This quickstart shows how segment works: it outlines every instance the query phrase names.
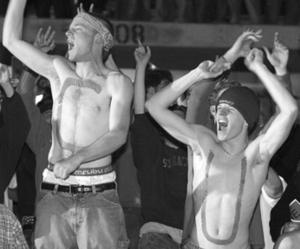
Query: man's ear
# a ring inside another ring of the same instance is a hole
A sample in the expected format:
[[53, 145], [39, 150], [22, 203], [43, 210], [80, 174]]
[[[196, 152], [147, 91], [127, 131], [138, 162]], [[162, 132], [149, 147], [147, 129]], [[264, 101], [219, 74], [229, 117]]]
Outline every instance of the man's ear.
[[94, 40], [95, 38], [95, 43], [99, 44], [102, 43], [103, 40], [101, 35], [98, 33], [96, 34]]
[[216, 112], [216, 108], [213, 104], [213, 106], [210, 106], [210, 111], [213, 116], [215, 116]]

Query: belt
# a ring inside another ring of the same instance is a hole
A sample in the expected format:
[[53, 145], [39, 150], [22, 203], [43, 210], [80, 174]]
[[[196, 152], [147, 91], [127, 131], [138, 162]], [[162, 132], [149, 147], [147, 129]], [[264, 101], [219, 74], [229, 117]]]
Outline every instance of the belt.
[[70, 186], [54, 184], [42, 182], [41, 187], [41, 189], [45, 190], [61, 192], [76, 194], [81, 193], [88, 193], [93, 192], [93, 189], [96, 192], [102, 192], [106, 190], [114, 189], [116, 188], [116, 184], [114, 182], [96, 185], [89, 186], [79, 185], [68, 185]]

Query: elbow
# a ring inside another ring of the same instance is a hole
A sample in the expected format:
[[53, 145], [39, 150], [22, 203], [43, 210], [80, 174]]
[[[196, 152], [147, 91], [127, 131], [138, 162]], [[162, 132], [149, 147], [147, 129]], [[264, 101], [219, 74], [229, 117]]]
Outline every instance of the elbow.
[[290, 120], [290, 121], [294, 123], [297, 119], [299, 115], [298, 105], [297, 104], [296, 100], [292, 100], [294, 101], [289, 105], [287, 107], [286, 105], [284, 110], [282, 110], [283, 114], [284, 112], [287, 118], [288, 117]]
[[149, 111], [150, 108], [151, 110], [151, 105], [150, 100], [149, 100], [145, 102], [145, 108]]
[[290, 114], [293, 121], [294, 122], [296, 121], [299, 115], [299, 112], [298, 107], [296, 102], [296, 100], [294, 105], [292, 109], [291, 107]]
[[155, 104], [154, 104], [153, 100], [149, 99], [147, 102], [146, 100], [145, 107], [148, 111], [149, 113], [153, 113], [155, 108]]
[[127, 140], [128, 130], [129, 129], [124, 129], [120, 130], [115, 138], [117, 138], [117, 147], [119, 148], [125, 144]]
[[10, 50], [10, 46], [11, 48], [13, 44], [13, 39], [12, 39], [8, 36], [4, 34], [3, 35], [2, 42], [3, 46], [9, 50]]
[[10, 43], [9, 44], [9, 39], [4, 36], [3, 35], [3, 39], [2, 42], [4, 47], [7, 48], [8, 48]]

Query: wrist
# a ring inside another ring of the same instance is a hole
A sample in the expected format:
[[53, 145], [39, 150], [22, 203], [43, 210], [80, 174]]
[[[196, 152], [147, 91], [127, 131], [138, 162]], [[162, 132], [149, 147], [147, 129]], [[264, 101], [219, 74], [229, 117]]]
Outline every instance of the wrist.
[[285, 68], [281, 68], [275, 67], [275, 69], [276, 75], [281, 76], [285, 75], [287, 73], [287, 69]]
[[236, 59], [239, 57], [233, 54], [235, 53], [233, 53], [229, 50], [222, 56], [221, 56], [225, 61], [225, 62], [233, 64], [236, 60]]
[[205, 77], [205, 76], [202, 70], [198, 67], [195, 69], [190, 71], [190, 73], [194, 79], [193, 82], [193, 84], [198, 82], [206, 78]]

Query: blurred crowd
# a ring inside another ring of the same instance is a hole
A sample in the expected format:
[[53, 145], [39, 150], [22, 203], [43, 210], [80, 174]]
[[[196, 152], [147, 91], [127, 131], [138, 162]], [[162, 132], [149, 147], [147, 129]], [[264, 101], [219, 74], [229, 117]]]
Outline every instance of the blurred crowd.
[[[81, 2], [86, 10], [92, 4], [94, 4], [94, 12], [100, 13], [113, 20], [141, 21], [160, 22], [197, 23], [217, 23], [240, 24], [246, 23], [249, 24], [267, 24], [274, 25], [278, 24], [291, 25], [299, 25], [299, 18], [300, 0], [202, 0], [144, 0], [140, 1], [136, 0], [75, 0], [30, 0], [27, 4], [27, 8], [24, 14], [28, 17], [47, 18], [71, 18], [75, 16], [78, 7]], [[0, 4], [4, 7], [8, 5], [8, 0], [1, 0]], [[6, 8], [1, 8], [0, 13], [1, 17], [5, 15]]]

